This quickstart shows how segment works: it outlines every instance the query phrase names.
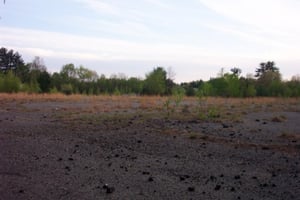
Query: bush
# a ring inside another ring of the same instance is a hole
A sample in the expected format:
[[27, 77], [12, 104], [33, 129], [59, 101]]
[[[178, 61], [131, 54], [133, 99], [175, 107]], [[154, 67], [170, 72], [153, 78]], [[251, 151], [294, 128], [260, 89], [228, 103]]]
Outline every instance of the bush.
[[61, 87], [61, 92], [62, 92], [67, 95], [71, 95], [73, 91], [73, 88], [71, 84], [63, 84]]
[[0, 75], [0, 92], [10, 93], [14, 93], [19, 92], [21, 83], [20, 79], [18, 77], [14, 76], [12, 72], [11, 71], [6, 74], [4, 75], [5, 74]]

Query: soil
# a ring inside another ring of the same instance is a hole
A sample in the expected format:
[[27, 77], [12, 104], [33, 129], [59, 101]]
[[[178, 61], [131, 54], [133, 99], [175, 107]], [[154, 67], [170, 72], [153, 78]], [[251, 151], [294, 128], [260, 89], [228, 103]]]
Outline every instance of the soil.
[[29, 100], [10, 98], [1, 101], [0, 108], [0, 199], [6, 200], [21, 199], [159, 199], [223, 199], [300, 199], [300, 100], [283, 100], [266, 103], [255, 102], [244, 104], [231, 104], [225, 98], [216, 110], [208, 110], [207, 115], [198, 118], [193, 109], [197, 107], [197, 100], [185, 100], [181, 103], [182, 109], [177, 108], [168, 114], [160, 97], [155, 105], [143, 106], [143, 101], [138, 98], [113, 100], [109, 98], [95, 99], [86, 97], [75, 100], [59, 99]]

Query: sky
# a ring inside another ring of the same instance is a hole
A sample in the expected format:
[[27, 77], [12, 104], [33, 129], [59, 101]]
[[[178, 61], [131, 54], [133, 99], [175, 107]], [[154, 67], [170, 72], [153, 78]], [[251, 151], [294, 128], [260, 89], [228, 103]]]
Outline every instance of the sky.
[[21, 54], [25, 62], [31, 62], [36, 55], [42, 58], [49, 72], [58, 72], [64, 64], [73, 63], [77, 66], [82, 65], [108, 77], [114, 74], [124, 73], [129, 77], [138, 77], [142, 78], [156, 67], [161, 66], [166, 69], [171, 68], [175, 75], [175, 82], [186, 82], [196, 80], [207, 80], [216, 76], [222, 67], [228, 73], [232, 67], [241, 68], [244, 76], [250, 73], [254, 74], [260, 62], [274, 61], [285, 79], [289, 79], [294, 75], [300, 74], [300, 0], [294, 0], [164, 0], [53, 0], [49, 1], [33, 0], [6, 0], [5, 5], [1, 0], [0, 7], [0, 46], [17, 51]]

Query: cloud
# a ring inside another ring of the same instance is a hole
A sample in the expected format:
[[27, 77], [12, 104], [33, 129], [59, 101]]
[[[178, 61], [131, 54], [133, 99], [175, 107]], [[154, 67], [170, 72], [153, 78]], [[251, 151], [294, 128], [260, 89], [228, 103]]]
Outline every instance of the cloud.
[[146, 2], [151, 4], [162, 8], [169, 9], [171, 8], [171, 5], [164, 2], [165, 1], [159, 0], [143, 0]]
[[102, 2], [104, 1], [96, 0], [74, 0], [77, 2], [83, 4], [88, 8], [97, 12], [102, 13], [115, 15], [120, 13], [119, 9], [117, 7], [113, 6], [113, 4]]
[[179, 60], [183, 59], [196, 61], [198, 56], [206, 56], [208, 51], [202, 48], [186, 45], [162, 43], [157, 44], [142, 42], [136, 42], [126, 41], [126, 40], [89, 37], [53, 32], [13, 28], [7, 28], [1, 27], [0, 30], [1, 33], [0, 42], [4, 45], [18, 48], [28, 52], [39, 54], [38, 56], [51, 57], [68, 57], [70, 60], [75, 59], [111, 60], [165, 60], [163, 61], [172, 60]]
[[203, 4], [212, 10], [226, 17], [231, 19], [260, 29], [267, 32], [275, 32], [279, 34], [289, 35], [290, 31], [296, 31], [296, 33], [300, 33], [299, 25], [297, 26], [300, 15], [299, 11], [300, 9], [300, 2], [295, 0], [253, 0], [249, 1], [245, 0], [229, 0], [225, 1], [221, 0], [198, 0]]

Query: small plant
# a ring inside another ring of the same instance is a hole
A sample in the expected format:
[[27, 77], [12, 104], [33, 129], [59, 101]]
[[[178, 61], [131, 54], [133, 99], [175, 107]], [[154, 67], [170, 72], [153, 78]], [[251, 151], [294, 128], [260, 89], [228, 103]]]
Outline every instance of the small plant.
[[213, 107], [209, 109], [208, 112], [208, 118], [219, 118], [220, 117], [220, 113], [218, 109], [214, 107]]
[[180, 87], [177, 87], [173, 89], [172, 92], [175, 104], [175, 107], [178, 108], [183, 99], [183, 98], [185, 95], [185, 91], [184, 89]]
[[207, 117], [204, 113], [200, 113], [200, 111], [198, 115], [200, 120], [206, 120], [207, 118]]
[[168, 99], [164, 102], [163, 106], [165, 111], [166, 111], [167, 115], [167, 117], [169, 117], [171, 113], [172, 111], [173, 113], [173, 109], [171, 103], [172, 105], [172, 102], [170, 98], [166, 98]]

